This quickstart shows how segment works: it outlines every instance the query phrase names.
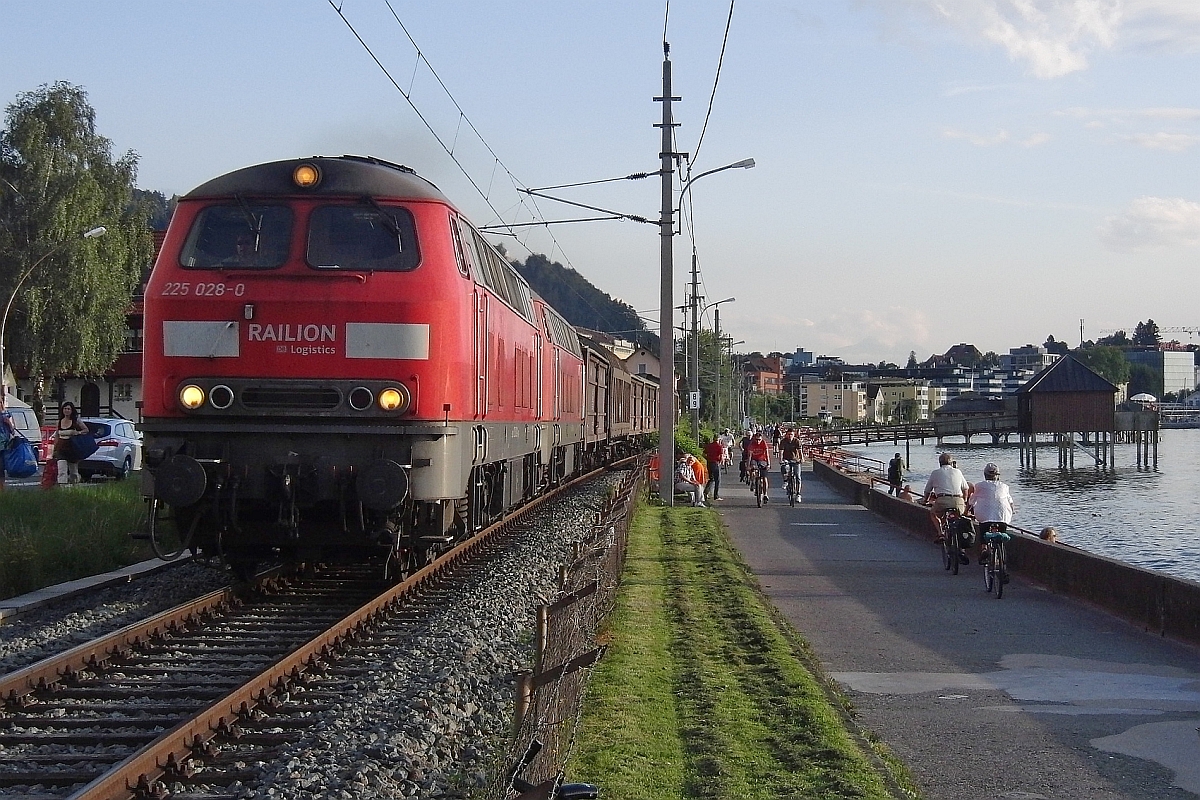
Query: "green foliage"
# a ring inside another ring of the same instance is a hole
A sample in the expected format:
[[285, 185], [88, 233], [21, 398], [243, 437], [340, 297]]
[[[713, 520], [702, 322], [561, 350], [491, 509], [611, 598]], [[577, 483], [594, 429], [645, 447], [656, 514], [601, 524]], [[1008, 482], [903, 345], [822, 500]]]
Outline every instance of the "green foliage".
[[166, 231], [177, 203], [177, 197], [167, 198], [162, 192], [135, 188], [132, 193], [131, 212], [139, 211], [145, 214], [150, 228], [157, 231]]
[[1135, 363], [1130, 365], [1128, 395], [1131, 397], [1137, 394], [1146, 393], [1150, 394], [1157, 398], [1163, 398], [1164, 379], [1161, 371], [1148, 365]]
[[1049, 335], [1044, 344], [1045, 349], [1050, 353], [1061, 355], [1066, 355], [1071, 350], [1065, 341], [1057, 341], [1053, 335]]
[[917, 360], [915, 351], [910, 351], [910, 355], [906, 364], [906, 369], [916, 369], [919, 365]]
[[135, 480], [67, 489], [61, 488], [50, 491], [7, 490], [0, 494], [0, 598], [7, 598], [47, 586], [111, 570], [153, 557], [146, 543], [132, 540], [128, 534], [144, 525], [144, 505]]
[[1135, 328], [1134, 336], [1132, 341], [1134, 345], [1155, 346], [1161, 343], [1162, 339], [1158, 326], [1153, 319], [1149, 319], [1145, 322], [1139, 322]]
[[523, 262], [513, 261], [513, 266], [529, 282], [530, 286], [564, 317], [570, 324], [617, 335], [653, 349], [657, 347], [657, 337], [651, 337], [646, 330], [645, 324], [632, 306], [612, 297], [599, 289], [577, 272], [540, 254], [532, 254]]
[[[13, 363], [23, 363], [34, 376], [45, 378], [63, 375], [97, 375], [108, 369], [124, 347], [125, 314], [153, 248], [144, 209], [132, 200], [138, 156], [131, 151], [114, 161], [109, 140], [96, 132], [95, 115], [83, 89], [63, 82], [22, 94], [7, 109], [4, 131], [0, 131], [0, 178], [10, 191], [0, 197], [0, 297], [7, 297], [17, 285], [21, 275], [45, 256], [21, 289], [6, 329], [6, 354]], [[79, 237], [85, 231], [101, 225], [107, 228], [107, 235], [86, 241]]]
[[1072, 356], [1085, 365], [1115, 385], [1119, 385], [1128, 381], [1130, 377], [1130, 364], [1122, 350], [1114, 346], [1093, 346], [1080, 348], [1072, 351]]
[[1124, 330], [1120, 330], [1109, 336], [1100, 338], [1095, 342], [1095, 346], [1127, 347], [1133, 344]]

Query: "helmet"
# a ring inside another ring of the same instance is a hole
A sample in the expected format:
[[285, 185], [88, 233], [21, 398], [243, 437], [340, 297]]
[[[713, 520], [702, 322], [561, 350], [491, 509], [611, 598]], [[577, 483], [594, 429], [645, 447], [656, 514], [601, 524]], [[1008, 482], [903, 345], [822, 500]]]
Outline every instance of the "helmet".
[[1000, 472], [999, 467], [994, 463], [989, 462], [985, 466], [983, 472], [986, 479], [994, 478], [999, 476]]

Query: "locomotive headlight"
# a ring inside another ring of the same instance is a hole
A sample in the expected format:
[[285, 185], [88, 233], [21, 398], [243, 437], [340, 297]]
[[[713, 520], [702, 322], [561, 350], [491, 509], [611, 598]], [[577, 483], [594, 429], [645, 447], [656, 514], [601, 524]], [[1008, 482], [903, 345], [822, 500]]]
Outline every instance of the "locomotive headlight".
[[194, 410], [200, 407], [205, 402], [205, 391], [200, 387], [193, 384], [183, 386], [179, 393], [179, 401], [182, 407], [188, 410]]
[[392, 387], [388, 387], [379, 392], [378, 399], [378, 405], [382, 410], [391, 412], [404, 411], [408, 404], [408, 393], [402, 388]]
[[296, 186], [303, 188], [311, 188], [316, 186], [321, 180], [321, 174], [318, 168], [312, 164], [305, 163], [297, 166], [293, 172], [293, 180]]

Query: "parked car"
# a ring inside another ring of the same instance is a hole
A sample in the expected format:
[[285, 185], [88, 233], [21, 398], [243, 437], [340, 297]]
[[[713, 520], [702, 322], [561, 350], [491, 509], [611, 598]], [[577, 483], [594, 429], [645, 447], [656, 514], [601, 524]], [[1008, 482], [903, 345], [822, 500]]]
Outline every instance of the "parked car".
[[18, 433], [25, 437], [36, 448], [41, 440], [38, 421], [32, 408], [27, 404], [13, 396], [6, 394], [5, 400], [6, 408]]
[[134, 424], [128, 420], [112, 418], [82, 418], [96, 440], [98, 448], [94, 454], [79, 463], [79, 471], [81, 479], [86, 481], [96, 474], [101, 474], [123, 480], [132, 470], [141, 468], [141, 438], [134, 429]]

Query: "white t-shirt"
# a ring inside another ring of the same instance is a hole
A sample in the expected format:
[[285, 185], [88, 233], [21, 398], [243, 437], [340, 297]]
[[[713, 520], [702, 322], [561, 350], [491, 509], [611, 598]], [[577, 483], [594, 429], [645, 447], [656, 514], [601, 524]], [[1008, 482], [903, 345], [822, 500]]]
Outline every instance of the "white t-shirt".
[[973, 510], [977, 520], [981, 522], [1011, 522], [1014, 509], [1013, 500], [1008, 485], [998, 480], [985, 480], [975, 485], [970, 502], [970, 506]]
[[924, 490], [924, 494], [928, 495], [931, 491], [936, 495], [956, 495], [965, 498], [968, 492], [968, 484], [961, 471], [949, 464], [938, 468], [931, 473]]

